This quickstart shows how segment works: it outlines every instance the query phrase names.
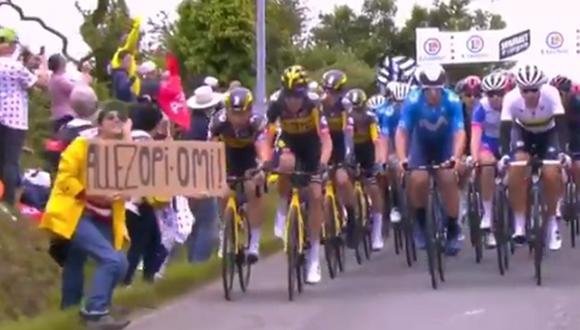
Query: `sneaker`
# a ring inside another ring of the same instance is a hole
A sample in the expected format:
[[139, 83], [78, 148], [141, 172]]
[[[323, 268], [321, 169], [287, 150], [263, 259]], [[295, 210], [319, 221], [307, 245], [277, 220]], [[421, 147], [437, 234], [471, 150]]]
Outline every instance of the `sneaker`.
[[525, 232], [525, 228], [521, 226], [517, 226], [517, 224], [514, 229], [514, 232], [512, 236], [513, 241], [518, 245], [521, 245], [525, 244], [526, 240]]
[[497, 244], [494, 233], [488, 232], [485, 235], [485, 244], [486, 248], [491, 249], [495, 248], [497, 245]]
[[480, 229], [487, 230], [491, 228], [491, 217], [484, 215], [481, 220], [480, 225]]
[[259, 244], [253, 244], [251, 243], [247, 251], [246, 252], [246, 258], [247, 262], [251, 265], [255, 264], [259, 259]]
[[306, 272], [306, 277], [305, 282], [308, 284], [316, 284], [321, 282], [321, 269], [320, 264], [318, 260], [312, 260], [314, 261], [310, 261], [307, 263]]
[[418, 249], [422, 250], [426, 249], [426, 239], [424, 230], [418, 226], [416, 226], [414, 231], [414, 235], [415, 245]]
[[459, 239], [459, 238], [461, 231], [459, 225], [458, 225], [448, 228], [447, 235], [445, 250], [446, 255], [450, 256], [454, 256], [458, 254], [460, 252], [462, 243]]
[[550, 223], [550, 228], [548, 234], [548, 246], [550, 250], [555, 251], [560, 250], [562, 246], [562, 241], [557, 223], [554, 221], [551, 225]]
[[109, 315], [105, 315], [96, 319], [85, 319], [86, 328], [92, 330], [120, 330], [126, 328], [131, 322], [128, 320], [118, 320]]
[[402, 219], [401, 213], [399, 212], [398, 208], [395, 207], [391, 209], [390, 214], [390, 219], [391, 223], [395, 224], [396, 223], [400, 223], [400, 222]]
[[374, 232], [373, 231], [372, 238], [372, 244], [371, 244], [373, 252], [374, 251], [379, 251], [383, 249], [384, 247], [384, 243], [382, 235], [383, 234], [379, 231], [378, 233]]

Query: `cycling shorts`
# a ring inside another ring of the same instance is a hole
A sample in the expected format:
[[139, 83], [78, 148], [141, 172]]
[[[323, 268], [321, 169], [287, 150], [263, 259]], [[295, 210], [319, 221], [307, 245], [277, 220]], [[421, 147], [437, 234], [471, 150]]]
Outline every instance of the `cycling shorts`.
[[279, 149], [288, 148], [293, 153], [296, 160], [296, 171], [300, 171], [312, 173], [318, 173], [320, 168], [321, 142], [317, 135], [313, 137], [293, 137], [291, 138], [283, 133], [280, 137], [280, 143], [283, 147]]
[[247, 148], [226, 148], [226, 160], [227, 158], [226, 171], [228, 176], [243, 176], [248, 170], [253, 169], [257, 167], [256, 156], [254, 146]]
[[449, 160], [453, 154], [452, 150], [453, 148], [453, 139], [452, 134], [450, 134], [437, 141], [428, 141], [422, 140], [415, 134], [413, 134], [411, 140], [409, 152], [409, 167], [415, 167], [433, 164], [437, 164], [437, 165]]
[[370, 172], [374, 167], [375, 163], [375, 148], [374, 143], [370, 142], [371, 143], [354, 144], [354, 154], [356, 163], [360, 164], [361, 168], [366, 172]]
[[501, 156], [499, 150], [500, 144], [499, 139], [495, 138], [493, 138], [483, 135], [481, 139], [481, 149], [482, 151], [486, 151], [492, 154], [498, 160]]
[[523, 152], [527, 153], [531, 156], [538, 156], [539, 158], [544, 160], [549, 159], [557, 159], [560, 151], [558, 135], [556, 129], [554, 128], [544, 132], [538, 133], [533, 133], [526, 130], [517, 124], [513, 124], [511, 131], [511, 142], [510, 146], [512, 154], [516, 152]]
[[331, 132], [332, 146], [332, 153], [330, 161], [330, 164], [336, 165], [339, 164], [344, 163], [345, 159], [346, 150], [344, 133], [337, 133]]

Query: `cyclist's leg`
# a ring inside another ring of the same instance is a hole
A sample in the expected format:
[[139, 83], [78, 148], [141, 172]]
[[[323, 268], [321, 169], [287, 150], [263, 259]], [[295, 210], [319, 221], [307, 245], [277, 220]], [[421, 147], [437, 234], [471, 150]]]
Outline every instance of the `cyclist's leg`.
[[[454, 169], [446, 169], [438, 171], [437, 178], [442, 201], [447, 215], [447, 253], [454, 256], [461, 248], [459, 239], [460, 229], [458, 222], [459, 210], [459, 198], [460, 190], [458, 180], [458, 175]], [[450, 139], [446, 141], [447, 143], [443, 144], [437, 155], [437, 162], [442, 163], [450, 159], [452, 155], [453, 142], [450, 135]]]
[[[354, 191], [352, 183], [347, 171], [345, 168], [338, 168], [335, 172], [335, 183], [337, 191], [338, 199], [345, 208], [347, 212], [347, 233], [346, 242], [350, 249], [354, 247], [353, 231], [354, 219]], [[346, 152], [344, 140], [344, 136], [332, 136], [333, 144], [331, 162], [335, 165], [345, 163], [345, 156]]]
[[[556, 166], [545, 166], [542, 170], [542, 185], [543, 195], [547, 208], [548, 224], [547, 231], [548, 247], [552, 250], [559, 250], [562, 245], [561, 237], [559, 233], [558, 223], [556, 219], [556, 208], [563, 191], [562, 176], [560, 167]], [[557, 159], [559, 151], [559, 143], [556, 131], [553, 129], [550, 131], [542, 134], [541, 140], [542, 142], [540, 150], [541, 152], [540, 157], [543, 159]]]
[[[323, 217], [322, 179], [320, 174], [312, 176], [308, 189], [308, 228], [310, 247], [307, 259], [306, 276], [306, 282], [313, 284], [321, 281], [320, 252], [321, 243], [320, 239], [324, 216]], [[308, 148], [296, 156], [303, 168], [299, 170], [315, 173], [319, 171], [320, 155], [320, 149]]]
[[[288, 197], [290, 193], [291, 186], [290, 185], [289, 177], [285, 175], [279, 175], [277, 184], [278, 188], [279, 198], [278, 206], [276, 212], [274, 231], [275, 236], [279, 238], [283, 238], [288, 205]], [[282, 136], [278, 140], [285, 145], [276, 149], [275, 162], [278, 166], [279, 172], [293, 172], [295, 165], [295, 160], [294, 155], [288, 147], [286, 146]]]
[[[524, 167], [510, 167], [508, 173], [508, 184], [509, 198], [512, 206], [514, 217], [514, 232], [513, 237], [516, 243], [523, 243], [525, 240], [525, 230], [526, 208], [528, 189], [521, 189], [527, 187], [526, 174], [529, 170]], [[530, 149], [533, 142], [528, 134], [516, 124], [512, 126], [510, 142], [513, 160], [520, 161], [530, 160]]]
[[357, 160], [360, 164], [363, 171], [369, 174], [365, 181], [365, 189], [371, 199], [372, 205], [371, 215], [372, 217], [372, 250], [381, 250], [384, 246], [382, 234], [383, 216], [383, 196], [378, 184], [377, 177], [378, 173], [374, 173], [375, 155], [374, 144], [369, 143], [358, 146], [355, 146], [355, 155]]
[[[408, 181], [408, 192], [410, 205], [415, 211], [415, 216], [417, 227], [415, 233], [416, 246], [423, 249], [426, 245], [424, 231], [426, 220], [426, 209], [429, 177], [428, 173], [424, 171], [412, 171], [409, 176]], [[430, 160], [423, 147], [416, 137], [412, 136], [410, 143], [409, 158], [409, 165], [411, 168], [429, 164]]]
[[[492, 209], [492, 202], [494, 187], [494, 179], [495, 171], [494, 167], [486, 166], [481, 168], [480, 179], [481, 195], [484, 212], [480, 227], [483, 229], [491, 229]], [[495, 155], [497, 154], [497, 144], [495, 145], [489, 142], [483, 142], [479, 155], [480, 163], [483, 165], [495, 164], [497, 160]]]
[[[265, 209], [262, 195], [258, 196], [256, 193], [256, 188], [260, 186], [260, 180], [256, 178], [244, 182], [244, 191], [247, 202], [246, 213], [250, 223], [251, 239], [248, 250], [248, 258], [249, 262], [253, 263], [257, 261], [259, 254], [259, 250], [261, 235], [261, 228], [264, 218]], [[247, 153], [243, 156], [237, 157], [241, 165], [239, 170], [245, 175], [246, 174], [257, 166], [254, 155], [251, 153]]]

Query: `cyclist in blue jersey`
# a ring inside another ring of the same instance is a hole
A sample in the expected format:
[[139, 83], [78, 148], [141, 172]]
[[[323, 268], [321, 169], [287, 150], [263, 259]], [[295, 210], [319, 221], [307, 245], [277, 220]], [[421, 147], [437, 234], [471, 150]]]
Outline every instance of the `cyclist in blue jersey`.
[[[471, 126], [471, 139], [470, 144], [471, 156], [475, 164], [495, 164], [500, 157], [499, 147], [500, 127], [500, 119], [502, 104], [506, 88], [507, 80], [503, 74], [494, 73], [485, 76], [482, 82], [482, 89], [485, 95], [475, 109], [473, 115]], [[494, 178], [495, 172], [493, 167], [483, 167], [481, 170], [480, 182], [484, 213], [481, 221], [480, 228], [486, 231], [486, 244], [489, 248], [493, 248], [496, 244], [494, 235], [490, 232], [492, 221], [492, 200], [494, 188]]]
[[[421, 88], [414, 90], [409, 94], [402, 107], [400, 121], [396, 133], [395, 142], [397, 154], [400, 160], [401, 169], [432, 164], [445, 164], [455, 167], [438, 171], [437, 180], [448, 217], [446, 251], [450, 255], [456, 255], [460, 249], [460, 242], [458, 238], [460, 231], [457, 220], [459, 201], [459, 189], [455, 171], [464, 152], [465, 140], [464, 120], [461, 101], [455, 92], [444, 87], [447, 79], [445, 70], [439, 65], [429, 65], [417, 69], [416, 76]], [[408, 190], [411, 204], [416, 210], [416, 218], [419, 226], [416, 232], [416, 243], [420, 248], [425, 248], [425, 228], [428, 184], [428, 173], [424, 171], [413, 171], [409, 177]]]

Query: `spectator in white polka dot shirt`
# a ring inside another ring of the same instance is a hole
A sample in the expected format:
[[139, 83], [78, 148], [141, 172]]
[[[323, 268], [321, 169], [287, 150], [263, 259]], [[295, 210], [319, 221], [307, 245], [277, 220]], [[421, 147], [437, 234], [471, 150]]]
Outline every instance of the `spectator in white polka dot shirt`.
[[15, 191], [20, 183], [20, 159], [21, 151], [24, 145], [26, 133], [28, 129], [28, 90], [35, 86], [47, 86], [48, 74], [43, 64], [37, 74], [33, 73], [17, 60], [13, 56], [19, 41], [14, 30], [7, 28], [0, 28], [0, 179], [3, 183], [5, 188], [3, 200], [10, 204], [15, 204]]

